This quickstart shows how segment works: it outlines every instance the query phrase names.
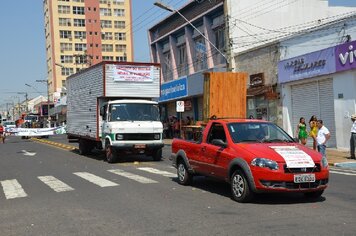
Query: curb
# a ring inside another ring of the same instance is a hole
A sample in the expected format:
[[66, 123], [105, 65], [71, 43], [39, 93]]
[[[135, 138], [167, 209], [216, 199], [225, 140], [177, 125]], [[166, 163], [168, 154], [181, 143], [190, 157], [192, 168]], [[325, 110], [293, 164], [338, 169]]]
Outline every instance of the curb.
[[78, 149], [74, 146], [73, 146], [65, 144], [55, 142], [47, 140], [36, 138], [30, 138], [30, 140], [40, 143], [42, 143], [57, 147], [68, 150], [72, 151]]

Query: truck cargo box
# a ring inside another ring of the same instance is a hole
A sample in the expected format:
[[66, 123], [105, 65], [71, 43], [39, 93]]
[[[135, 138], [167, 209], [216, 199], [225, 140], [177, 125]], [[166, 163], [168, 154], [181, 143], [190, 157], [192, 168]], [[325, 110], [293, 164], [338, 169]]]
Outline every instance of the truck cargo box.
[[142, 63], [116, 62], [103, 62], [83, 70], [68, 77], [66, 82], [67, 92], [67, 131], [70, 135], [79, 136], [83, 136], [97, 140], [100, 138], [100, 130], [99, 130], [101, 119], [99, 112], [100, 102], [106, 99], [118, 99], [122, 98], [143, 99], [147, 99], [151, 100], [160, 96], [160, 64]]

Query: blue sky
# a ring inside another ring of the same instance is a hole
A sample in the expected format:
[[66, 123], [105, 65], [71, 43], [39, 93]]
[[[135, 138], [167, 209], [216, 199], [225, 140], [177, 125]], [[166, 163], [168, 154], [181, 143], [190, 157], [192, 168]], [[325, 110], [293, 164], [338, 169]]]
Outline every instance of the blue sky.
[[[44, 84], [36, 83], [35, 80], [40, 80], [47, 79], [46, 74], [46, 59], [45, 50], [44, 27], [42, 0], [12, 0], [8, 1], [2, 1], [2, 6], [0, 9], [0, 27], [1, 31], [0, 42], [0, 111], [2, 110], [5, 103], [17, 102], [19, 99], [24, 101], [24, 95], [17, 92], [25, 92], [29, 93], [29, 97], [34, 97], [40, 94], [46, 95], [46, 88]], [[132, 0], [134, 45], [135, 61], [149, 61], [149, 52], [147, 38], [147, 29], [169, 13], [156, 7], [153, 4], [156, 0]], [[330, 6], [351, 6], [356, 7], [356, 0], [329, 0]], [[188, 2], [188, 0], [161, 0], [161, 1], [177, 9]], [[25, 86], [26, 83], [35, 88]]]

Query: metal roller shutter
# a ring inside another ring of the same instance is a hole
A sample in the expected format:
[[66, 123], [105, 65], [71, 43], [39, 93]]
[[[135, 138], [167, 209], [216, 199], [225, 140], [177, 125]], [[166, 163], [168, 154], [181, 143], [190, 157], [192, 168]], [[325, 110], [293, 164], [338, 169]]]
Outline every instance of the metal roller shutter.
[[[292, 121], [293, 131], [295, 135], [297, 125], [299, 122], [300, 117], [304, 117], [308, 125], [309, 120], [312, 115], [316, 115], [318, 119], [322, 119], [326, 127], [330, 130], [331, 134], [331, 139], [327, 142], [329, 147], [336, 147], [335, 128], [334, 109], [333, 86], [333, 82], [331, 78], [324, 80], [301, 84], [291, 86], [292, 96]], [[312, 145], [312, 139], [308, 138], [307, 146]], [[310, 131], [309, 124], [308, 126], [308, 132]]]
[[333, 83], [332, 79], [326, 79], [328, 80], [323, 80], [319, 81], [319, 87], [320, 109], [320, 119], [322, 119], [324, 123], [325, 127], [327, 127], [331, 133], [331, 137], [328, 142], [327, 146], [332, 147], [336, 147], [336, 142], [335, 117], [333, 91]]

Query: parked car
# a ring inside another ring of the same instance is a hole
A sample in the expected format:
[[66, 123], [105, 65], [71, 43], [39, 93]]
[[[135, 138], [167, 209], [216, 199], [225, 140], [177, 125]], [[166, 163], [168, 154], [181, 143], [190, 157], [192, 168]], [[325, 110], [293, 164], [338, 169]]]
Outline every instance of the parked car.
[[239, 202], [249, 202], [257, 193], [266, 192], [301, 192], [310, 198], [319, 198], [327, 187], [329, 175], [328, 161], [319, 153], [298, 143], [282, 129], [273, 123], [259, 120], [241, 119], [217, 119], [209, 121], [203, 131], [201, 139], [197, 141], [178, 139], [173, 139], [171, 159], [173, 166], [177, 168], [178, 182], [183, 185], [191, 184], [194, 175], [201, 175], [210, 176], [230, 182], [233, 199]]

